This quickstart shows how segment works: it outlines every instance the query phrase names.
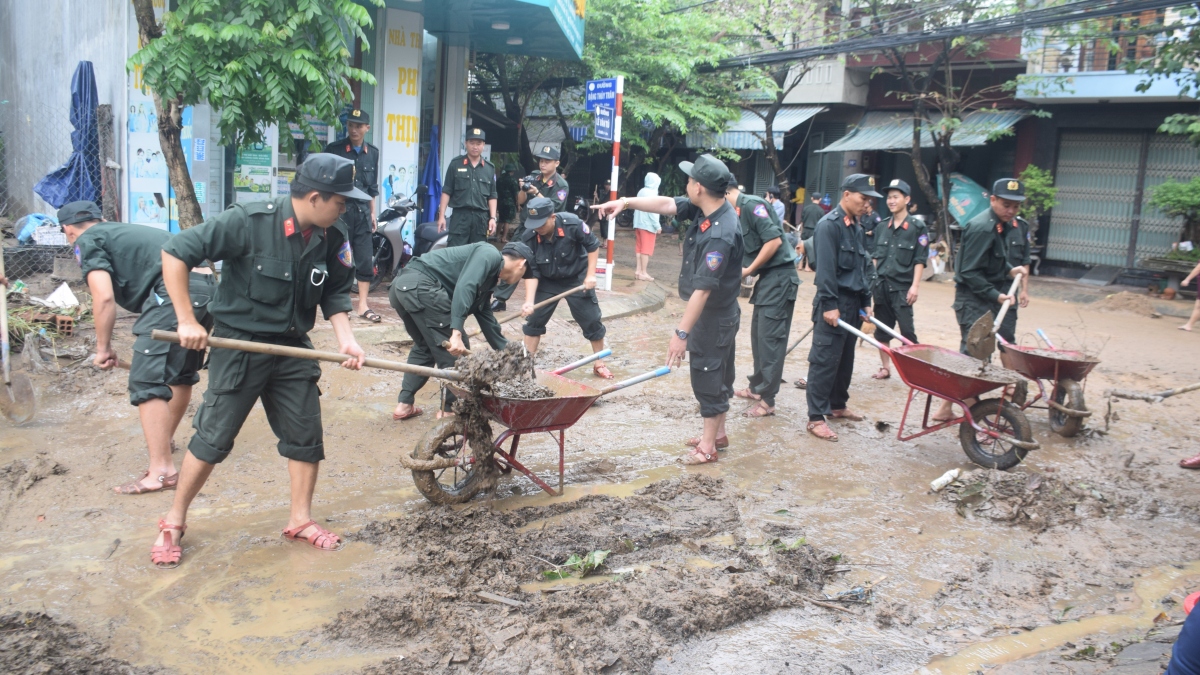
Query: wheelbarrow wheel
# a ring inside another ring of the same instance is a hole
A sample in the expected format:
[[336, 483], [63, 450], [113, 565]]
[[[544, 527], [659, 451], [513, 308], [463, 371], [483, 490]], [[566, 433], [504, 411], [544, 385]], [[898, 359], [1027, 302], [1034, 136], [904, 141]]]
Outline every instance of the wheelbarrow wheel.
[[[1086, 411], [1083, 389], [1077, 381], [1065, 379], [1060, 381], [1052, 397], [1053, 401], [1069, 409], [1079, 411]], [[1050, 406], [1049, 411], [1049, 421], [1052, 431], [1066, 438], [1075, 437], [1083, 427], [1083, 418], [1067, 415]]]
[[[979, 434], [967, 421], [960, 424], [960, 442], [966, 454], [971, 461], [983, 467], [1006, 470], [1018, 465], [1027, 454], [1027, 450], [1005, 443], [1003, 439], [996, 439]], [[1019, 408], [1001, 399], [988, 399], [977, 402], [970, 410], [971, 416], [979, 426], [1022, 441], [1032, 441], [1032, 434], [1028, 421]]]
[[[454, 467], [432, 471], [412, 470], [414, 484], [424, 497], [433, 503], [446, 505], [463, 503], [470, 500], [482, 489], [483, 474], [472, 466], [468, 468]], [[415, 459], [428, 460], [437, 458], [456, 457], [463, 451], [466, 441], [461, 428], [460, 420], [455, 416], [439, 420], [419, 441], [412, 455]]]

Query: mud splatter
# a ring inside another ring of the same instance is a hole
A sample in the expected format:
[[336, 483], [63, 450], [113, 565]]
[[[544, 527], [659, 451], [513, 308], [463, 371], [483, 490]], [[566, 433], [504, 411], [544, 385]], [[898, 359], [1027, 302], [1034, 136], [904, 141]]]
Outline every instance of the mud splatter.
[[533, 360], [519, 341], [510, 341], [503, 350], [494, 351], [479, 349], [457, 360], [455, 367], [463, 377], [462, 384], [473, 392], [490, 393], [504, 397], [528, 399], [553, 396], [552, 390], [533, 381]]
[[16, 675], [89, 673], [95, 675], [144, 675], [169, 672], [158, 668], [132, 666], [126, 661], [106, 656], [107, 647], [70, 623], [59, 622], [45, 613], [23, 612], [0, 616], [0, 671]]

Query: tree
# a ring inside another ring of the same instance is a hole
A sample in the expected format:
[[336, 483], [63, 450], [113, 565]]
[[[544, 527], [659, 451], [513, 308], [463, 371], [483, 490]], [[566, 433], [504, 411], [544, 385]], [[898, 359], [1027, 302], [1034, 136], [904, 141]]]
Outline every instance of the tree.
[[[133, 0], [141, 48], [129, 59], [127, 67], [139, 73], [144, 86], [153, 92], [159, 128], [159, 137], [177, 203], [181, 228], [193, 227], [202, 220], [181, 142], [181, 114], [185, 107], [207, 101], [218, 115], [217, 125], [224, 143], [241, 146], [263, 141], [265, 126], [297, 123], [312, 140], [317, 138], [304, 114], [332, 121], [351, 98], [350, 80], [376, 83], [370, 74], [349, 65], [354, 38], [369, 50], [369, 41], [363, 28], [373, 25], [366, 8], [350, 0], [178, 0], [177, 9], [165, 13], [161, 25], [154, 16], [152, 0]], [[381, 8], [384, 0], [369, 0]]]
[[[1147, 75], [1147, 79], [1139, 83], [1137, 89], [1144, 92], [1149, 89], [1155, 80], [1166, 79], [1174, 81], [1180, 88], [1180, 97], [1200, 97], [1200, 76], [1194, 66], [1200, 58], [1200, 10], [1196, 4], [1177, 7], [1177, 18], [1169, 22], [1163, 21], [1156, 25], [1134, 25], [1142, 41], [1151, 41], [1155, 33], [1162, 33], [1162, 38], [1156, 48], [1136, 50], [1140, 52], [1149, 51], [1140, 58], [1125, 60], [1123, 64], [1128, 72], [1139, 72]], [[1200, 114], [1174, 114], [1167, 117], [1158, 130], [1164, 133], [1187, 136], [1194, 145], [1200, 146]], [[1110, 52], [1116, 52], [1121, 46], [1118, 40], [1110, 39], [1108, 43]]]
[[1171, 178], [1165, 182], [1151, 189], [1151, 195], [1148, 203], [1170, 217], [1178, 217], [1184, 219], [1180, 240], [1185, 241], [1196, 241], [1197, 227], [1200, 222], [1200, 178], [1194, 178], [1186, 183], [1180, 183]]
[[1030, 163], [1021, 173], [1018, 179], [1024, 184], [1026, 200], [1022, 203], [1018, 214], [1030, 224], [1035, 232], [1038, 227], [1040, 217], [1057, 205], [1057, 188], [1053, 186], [1054, 178], [1053, 173]]

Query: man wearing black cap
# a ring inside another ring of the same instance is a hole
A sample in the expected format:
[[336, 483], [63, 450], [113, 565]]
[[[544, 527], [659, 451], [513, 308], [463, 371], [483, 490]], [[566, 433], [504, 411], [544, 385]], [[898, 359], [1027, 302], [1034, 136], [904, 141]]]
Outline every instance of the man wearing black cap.
[[717, 462], [717, 449], [729, 446], [725, 422], [735, 379], [735, 339], [740, 323], [739, 296], [744, 246], [737, 215], [725, 196], [730, 174], [724, 164], [711, 155], [703, 154], [694, 162], [680, 162], [680, 169], [689, 177], [686, 197], [644, 197], [624, 198], [593, 207], [602, 218], [610, 218], [626, 208], [677, 217], [681, 220], [694, 220], [685, 235], [683, 261], [678, 282], [679, 296], [688, 303], [668, 345], [667, 366], [679, 364], [685, 352], [689, 352], [691, 382], [704, 422], [702, 435], [687, 442], [693, 449], [680, 460], [687, 465]]
[[[1029, 270], [1032, 262], [1031, 250], [1032, 246], [1032, 232], [1028, 222], [1018, 215], [1013, 220], [1011, 229], [1006, 230], [1006, 236], [1008, 251], [1007, 261], [1010, 266], [1022, 266]], [[1010, 342], [1016, 342], [1015, 330], [1018, 314], [1018, 307], [1023, 308], [1028, 306], [1030, 299], [1028, 294], [1029, 274], [1022, 276], [1017, 297], [1004, 318], [998, 331], [1000, 335]], [[1002, 291], [1007, 292], [1007, 285]]]
[[446, 171], [437, 219], [438, 230], [447, 231], [446, 208], [452, 208], [447, 246], [451, 247], [482, 241], [495, 232], [497, 221], [497, 182], [495, 166], [482, 157], [486, 136], [481, 128], [468, 128], [465, 144], [467, 153], [451, 159]]
[[867, 212], [869, 200], [882, 196], [876, 191], [874, 177], [863, 174], [852, 174], [843, 179], [840, 203], [819, 221], [814, 234], [813, 245], [816, 270], [812, 319], [814, 326], [807, 381], [808, 431], [822, 440], [837, 441], [839, 436], [827, 425], [826, 417], [856, 421], [864, 419], [847, 408], [857, 338], [838, 326], [839, 318], [856, 328], [861, 326], [860, 310], [870, 311], [874, 269], [868, 254], [863, 229], [859, 221]]
[[[924, 222], [909, 216], [907, 207], [911, 199], [910, 187], [904, 180], [894, 179], [886, 186], [886, 203], [891, 215], [889, 219], [877, 225], [876, 238], [873, 253], [877, 274], [874, 292], [874, 308], [876, 319], [890, 327], [899, 326], [899, 333], [914, 343], [918, 342], [914, 325], [913, 306], [918, 299], [920, 282], [928, 255], [929, 236]], [[887, 379], [890, 375], [890, 358], [881, 350], [881, 369], [871, 377], [875, 379]], [[884, 344], [888, 344], [891, 339], [889, 334], [880, 330], [874, 337]]]
[[365, 135], [370, 129], [370, 118], [367, 112], [355, 108], [349, 113], [347, 121], [347, 136], [327, 145], [323, 151], [351, 160], [355, 165], [354, 186], [367, 195], [370, 199], [347, 199], [346, 211], [342, 218], [346, 225], [355, 264], [355, 276], [358, 287], [358, 305], [355, 311], [361, 317], [374, 323], [380, 323], [381, 317], [367, 305], [370, 283], [375, 276], [372, 234], [376, 228], [376, 215], [375, 200], [379, 193], [378, 172], [380, 153], [378, 148], [365, 141]]
[[[492, 290], [501, 282], [513, 284], [532, 275], [532, 252], [524, 243], [510, 242], [500, 251], [486, 241], [469, 244], [432, 251], [412, 260], [392, 282], [389, 293], [390, 303], [400, 317], [414, 343], [408, 357], [407, 363], [429, 367], [452, 368], [458, 356], [466, 354], [470, 347], [464, 325], [469, 316], [475, 317], [486, 340], [493, 349], [502, 349], [507, 343], [490, 307]], [[421, 415], [423, 410], [415, 406], [415, 394], [428, 382], [426, 377], [405, 373], [392, 419], [400, 421]], [[449, 413], [454, 396], [447, 391], [438, 419]]]
[[[540, 175], [536, 180], [528, 182], [522, 181], [520, 190], [517, 195], [519, 225], [511, 239], [515, 241], [524, 241], [524, 234], [528, 229], [526, 222], [529, 216], [529, 208], [524, 205], [538, 197], [549, 199], [553, 204], [553, 212], [563, 212], [569, 189], [568, 182], [557, 172], [560, 154], [558, 149], [549, 145], [542, 145], [534, 155], [538, 160]], [[493, 311], [503, 311], [515, 288], [511, 285], [501, 284], [494, 294]]]
[[[529, 352], [536, 353], [547, 323], [559, 304], [553, 303], [534, 311], [534, 305], [582, 284], [587, 289], [566, 298], [572, 316], [593, 348], [593, 353], [603, 350], [605, 331], [595, 291], [596, 280], [595, 275], [599, 242], [586, 225], [574, 214], [566, 212], [554, 213], [555, 203], [548, 198], [535, 197], [524, 206], [527, 217], [523, 241], [532, 251], [534, 258], [534, 276], [526, 281], [525, 303], [521, 311], [527, 318], [523, 329], [525, 346]], [[614, 376], [601, 361], [595, 361], [592, 372], [598, 377], [611, 380]]]
[[[164, 283], [176, 310], [181, 346], [203, 350], [209, 333], [192, 317], [187, 269], [205, 260], [223, 260], [221, 283], [209, 309], [215, 320], [213, 336], [311, 349], [307, 333], [313, 326], [318, 304], [332, 327], [341, 353], [349, 356], [342, 367], [358, 370], [366, 357], [353, 336], [348, 316], [354, 264], [350, 242], [339, 221], [347, 199], [367, 200], [368, 196], [355, 187], [353, 161], [320, 152], [302, 162], [291, 185], [291, 195], [264, 202], [237, 204], [172, 238], [163, 246], [162, 260]], [[277, 451], [287, 459], [291, 486], [291, 511], [284, 538], [304, 541], [321, 550], [338, 550], [343, 540], [316, 523], [311, 514], [312, 498], [324, 450], [318, 382], [322, 370], [316, 361], [227, 349], [214, 349], [209, 358], [208, 390], [192, 424], [195, 430], [181, 468], [175, 500], [167, 517], [159, 521], [160, 536], [152, 549], [152, 562], [158, 567], [177, 567], [183, 553], [178, 541], [186, 528], [187, 509], [215, 467], [229, 455], [242, 424], [260, 399], [269, 423], [278, 439]]]
[[[107, 371], [120, 361], [111, 345], [117, 306], [140, 315], [132, 328], [135, 339], [128, 381], [130, 403], [137, 407], [149, 455], [148, 469], [139, 477], [113, 489], [120, 494], [140, 494], [174, 488], [178, 478], [172, 457], [172, 438], [185, 412], [205, 354], [151, 339], [152, 330], [176, 330], [176, 311], [163, 284], [161, 250], [171, 236], [163, 230], [144, 225], [103, 222], [99, 207], [91, 201], [78, 201], [65, 204], [58, 212], [58, 219], [81, 267], [92, 297], [96, 339], [95, 365]], [[193, 300], [191, 307], [198, 323], [212, 325], [206, 309], [216, 289], [212, 274], [195, 271], [187, 277]]]

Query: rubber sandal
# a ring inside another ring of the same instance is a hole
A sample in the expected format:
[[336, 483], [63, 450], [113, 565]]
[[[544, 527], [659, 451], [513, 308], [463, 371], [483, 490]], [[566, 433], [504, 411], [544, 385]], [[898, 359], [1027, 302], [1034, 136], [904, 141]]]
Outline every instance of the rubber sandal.
[[761, 405], [755, 405], [742, 412], [742, 417], [753, 418], [761, 418], [775, 415], [775, 411], [773, 407], [768, 410], [763, 408]]
[[838, 435], [823, 421], [810, 421], [807, 426], [807, 431], [814, 436], [820, 439], [834, 442], [838, 442]]
[[798, 378], [794, 384], [795, 387], [799, 389], [807, 389], [807, 383], [804, 378]]
[[735, 397], [746, 399], [758, 401], [762, 398], [761, 396], [753, 393], [750, 388], [745, 388], [747, 389], [738, 390], [734, 392]]
[[593, 373], [594, 375], [603, 379], [614, 379], [614, 376], [608, 368], [604, 364], [596, 363], [593, 368]]
[[[164, 534], [164, 544], [160, 546], [152, 546], [151, 555], [151, 562], [159, 569], [174, 569], [180, 565], [182, 554], [181, 539], [187, 529], [187, 525], [177, 525], [168, 523], [163, 519], [159, 519], [158, 524], [159, 531]], [[179, 532], [178, 539], [171, 534], [172, 530]]]
[[161, 475], [157, 477], [160, 486], [152, 488], [145, 488], [140, 482], [150, 475], [147, 469], [139, 478], [121, 485], [114, 489], [117, 494], [126, 495], [135, 495], [174, 489], [176, 488], [179, 476], [178, 472], [170, 476]]
[[[293, 541], [306, 541], [313, 547], [323, 551], [340, 551], [344, 545], [343, 540], [337, 535], [323, 528], [314, 521], [310, 521], [298, 527], [282, 531], [283, 538]], [[299, 533], [312, 526], [313, 530], [309, 535], [301, 537]]]
[[705, 453], [693, 447], [689, 452], [676, 460], [685, 465], [696, 465], [714, 463], [718, 461], [718, 457], [715, 452], [711, 454]]
[[[729, 447], [729, 440], [727, 436], [716, 438], [715, 445], [717, 449], [723, 449]], [[701, 437], [696, 437], [688, 440], [685, 445], [689, 447], [697, 447], [701, 441]]]
[[380, 323], [383, 318], [372, 309], [368, 309], [359, 316], [373, 323]]
[[887, 368], [881, 367], [876, 373], [872, 375], [872, 379], [883, 380], [890, 378], [890, 372]]
[[849, 421], [862, 421], [865, 419], [863, 416], [853, 412], [848, 409], [833, 410], [830, 416], [836, 419], [841, 419]]
[[408, 414], [404, 415], [398, 416], [394, 413], [392, 415], [393, 421], [402, 421], [416, 417], [422, 415], [424, 411], [421, 408], [414, 406]]

